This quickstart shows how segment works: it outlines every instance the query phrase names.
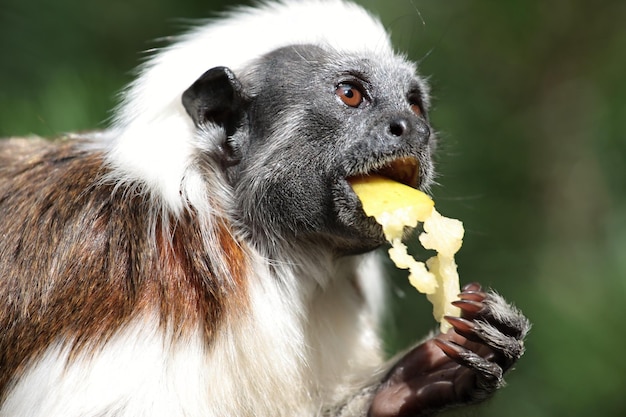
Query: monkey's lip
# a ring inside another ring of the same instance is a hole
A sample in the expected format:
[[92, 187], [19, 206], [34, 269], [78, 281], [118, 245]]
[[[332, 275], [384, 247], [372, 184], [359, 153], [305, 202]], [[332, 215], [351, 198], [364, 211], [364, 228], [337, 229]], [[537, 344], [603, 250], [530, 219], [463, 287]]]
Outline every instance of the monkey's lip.
[[400, 157], [376, 167], [364, 174], [358, 175], [354, 177], [366, 177], [369, 175], [379, 175], [412, 187], [417, 188], [420, 182], [419, 169], [419, 161], [413, 157]]

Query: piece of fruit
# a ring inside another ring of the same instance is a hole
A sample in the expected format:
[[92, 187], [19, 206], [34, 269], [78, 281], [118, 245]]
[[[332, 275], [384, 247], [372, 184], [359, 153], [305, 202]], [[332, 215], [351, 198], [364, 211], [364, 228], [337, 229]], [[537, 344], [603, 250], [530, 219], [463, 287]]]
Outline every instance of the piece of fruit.
[[365, 213], [369, 216], [374, 217], [383, 228], [386, 238], [391, 241], [390, 236], [401, 236], [404, 226], [416, 227], [419, 221], [423, 221], [430, 216], [434, 206], [433, 200], [423, 192], [385, 177], [374, 175], [351, 178], [350, 183], [361, 202]]
[[[443, 217], [434, 208], [434, 202], [428, 195], [416, 189], [378, 175], [351, 178], [350, 184], [361, 202], [365, 213], [375, 218], [382, 227], [385, 238], [392, 244], [388, 255], [398, 268], [409, 270], [409, 281], [419, 291], [426, 294], [428, 299], [433, 305], [433, 315], [440, 324], [440, 328], [443, 334], [451, 327], [447, 321], [443, 320], [444, 315], [459, 316], [460, 310], [451, 304], [460, 292], [458, 275], [454, 255], [461, 247], [463, 235], [463, 227], [460, 221]], [[402, 240], [405, 227], [415, 228], [419, 222], [424, 222], [424, 230], [419, 239], [425, 248], [434, 250], [438, 253], [425, 263], [416, 260], [409, 254]]]

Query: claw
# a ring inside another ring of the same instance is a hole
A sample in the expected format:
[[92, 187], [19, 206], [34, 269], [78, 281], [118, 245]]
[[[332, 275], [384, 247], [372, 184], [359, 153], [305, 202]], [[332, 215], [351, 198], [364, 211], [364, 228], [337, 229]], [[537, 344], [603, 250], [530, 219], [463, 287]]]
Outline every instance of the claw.
[[482, 311], [485, 305], [481, 302], [470, 300], [454, 300], [451, 304], [461, 309], [463, 313], [470, 315], [475, 315]]
[[487, 296], [486, 292], [480, 291], [464, 291], [459, 294], [458, 295], [459, 298], [463, 300], [468, 300], [480, 302], [484, 300]]
[[464, 318], [457, 317], [451, 316], [444, 316], [444, 319], [450, 323], [453, 327], [456, 333], [464, 337], [469, 340], [477, 342], [482, 340], [475, 334], [475, 330], [476, 326], [473, 322]]
[[473, 282], [474, 283], [470, 283], [464, 286], [462, 289], [463, 292], [472, 291], [481, 291], [482, 289], [481, 285], [479, 283]]
[[460, 360], [463, 355], [470, 351], [461, 346], [449, 341], [437, 338], [433, 339], [433, 341], [443, 352], [445, 354], [452, 359], [456, 361]]
[[455, 362], [479, 374], [481, 378], [484, 378], [489, 381], [494, 381], [499, 387], [502, 382], [502, 374], [503, 370], [497, 363], [492, 362], [494, 355], [491, 351], [485, 355], [479, 354], [453, 342], [436, 338], [432, 340], [442, 351], [447, 356]]

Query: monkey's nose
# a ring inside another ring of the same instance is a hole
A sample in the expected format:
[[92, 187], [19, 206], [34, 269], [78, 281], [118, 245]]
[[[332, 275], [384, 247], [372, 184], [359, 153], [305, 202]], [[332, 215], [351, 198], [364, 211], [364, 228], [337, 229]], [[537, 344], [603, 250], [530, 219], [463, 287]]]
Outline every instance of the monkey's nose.
[[422, 120], [418, 120], [414, 121], [409, 118], [400, 116], [402, 117], [395, 117], [389, 121], [386, 134], [389, 139], [396, 140], [409, 140], [411, 141], [416, 140], [421, 143], [427, 143], [430, 136], [430, 129], [427, 123]]
[[402, 137], [409, 128], [409, 123], [406, 119], [402, 118], [398, 118], [391, 121], [389, 125], [389, 133], [393, 136], [398, 137]]

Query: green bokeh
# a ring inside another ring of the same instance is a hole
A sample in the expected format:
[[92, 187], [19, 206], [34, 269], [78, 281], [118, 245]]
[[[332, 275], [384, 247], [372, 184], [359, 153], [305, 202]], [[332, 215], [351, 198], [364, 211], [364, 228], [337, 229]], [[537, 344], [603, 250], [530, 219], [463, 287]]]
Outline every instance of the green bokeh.
[[[391, 30], [396, 47], [420, 63], [420, 72], [430, 77], [435, 97], [431, 117], [441, 140], [438, 158], [439, 184], [433, 190], [440, 212], [463, 220], [467, 231], [464, 246], [458, 258], [462, 279], [493, 286], [524, 310], [534, 323], [526, 355], [509, 378], [509, 387], [471, 413], [487, 416], [626, 416], [626, 361], [621, 356], [626, 340], [623, 321], [626, 317], [626, 28], [626, 1], [604, 1], [372, 0], [361, 2], [377, 13]], [[180, 32], [192, 18], [203, 18], [233, 2], [201, 0], [113, 0], [98, 2], [69, 0], [43, 1], [1, 0], [0, 15], [0, 136], [37, 134], [46, 136], [105, 126], [118, 93], [132, 78], [132, 70], [143, 58], [141, 51], [163, 44], [151, 40]], [[387, 328], [390, 351], [408, 345], [433, 327], [425, 300], [407, 287], [401, 274], [391, 270], [395, 314]], [[328, 24], [350, 24], [331, 15]]]

